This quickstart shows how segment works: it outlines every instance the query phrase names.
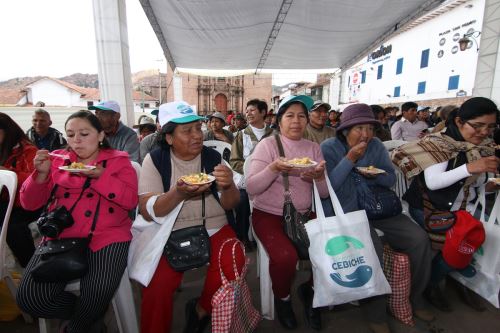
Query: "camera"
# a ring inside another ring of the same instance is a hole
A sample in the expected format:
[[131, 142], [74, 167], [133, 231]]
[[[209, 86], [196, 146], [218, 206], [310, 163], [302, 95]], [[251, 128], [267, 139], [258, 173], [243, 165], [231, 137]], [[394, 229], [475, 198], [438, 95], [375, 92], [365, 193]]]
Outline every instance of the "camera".
[[72, 217], [70, 212], [64, 206], [60, 206], [50, 212], [45, 212], [41, 215], [37, 221], [37, 225], [40, 233], [44, 236], [54, 238], [58, 237], [61, 232], [65, 229], [73, 225], [74, 221]]

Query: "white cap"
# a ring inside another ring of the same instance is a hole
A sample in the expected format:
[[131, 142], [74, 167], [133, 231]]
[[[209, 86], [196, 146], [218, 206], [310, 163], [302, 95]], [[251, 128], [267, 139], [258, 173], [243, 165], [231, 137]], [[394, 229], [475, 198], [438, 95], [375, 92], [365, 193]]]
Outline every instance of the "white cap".
[[98, 110], [96, 109], [107, 111], [113, 111], [119, 113], [120, 113], [120, 107], [118, 103], [114, 101], [110, 100], [111, 101], [103, 101], [98, 104], [97, 105], [88, 107], [89, 110]]
[[187, 103], [183, 101], [179, 101], [175, 102], [172, 102], [160, 105], [159, 110], [159, 122], [162, 127], [169, 122], [173, 122], [179, 124], [183, 124], [205, 119], [206, 118], [198, 116], [194, 110], [194, 108]]

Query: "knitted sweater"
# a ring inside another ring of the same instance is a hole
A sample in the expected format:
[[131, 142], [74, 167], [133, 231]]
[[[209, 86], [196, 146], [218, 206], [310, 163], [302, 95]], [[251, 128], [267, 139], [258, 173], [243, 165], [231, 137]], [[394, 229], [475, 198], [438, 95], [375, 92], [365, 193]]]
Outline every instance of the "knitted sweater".
[[[247, 184], [247, 192], [254, 200], [254, 207], [258, 209], [272, 214], [281, 216], [283, 212], [284, 198], [284, 193], [283, 178], [280, 173], [272, 171], [269, 166], [272, 162], [279, 158], [279, 153], [275, 137], [271, 136], [260, 141], [252, 154], [252, 160], [246, 180]], [[303, 180], [300, 177], [301, 170], [293, 171], [289, 174], [289, 188], [294, 205], [299, 212], [303, 213], [311, 208], [312, 200], [312, 183]], [[305, 139], [297, 140], [292, 140], [280, 135], [281, 141], [283, 145], [285, 155], [287, 159], [304, 157], [308, 157], [315, 161], [319, 162], [323, 160], [323, 156], [317, 143]], [[321, 197], [328, 197], [328, 190], [325, 180], [318, 182], [318, 188]]]

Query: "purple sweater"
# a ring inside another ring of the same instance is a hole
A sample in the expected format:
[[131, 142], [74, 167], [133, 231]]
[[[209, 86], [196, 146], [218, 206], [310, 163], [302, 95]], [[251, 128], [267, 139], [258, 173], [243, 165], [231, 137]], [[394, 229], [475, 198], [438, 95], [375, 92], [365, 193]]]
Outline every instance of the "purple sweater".
[[[251, 163], [248, 174], [246, 175], [247, 191], [250, 196], [253, 200], [253, 206], [262, 211], [272, 214], [281, 216], [283, 211], [284, 199], [284, 192], [283, 179], [280, 173], [274, 172], [270, 169], [269, 165], [275, 160], [279, 158], [279, 154], [277, 145], [274, 135], [262, 140], [256, 147], [251, 156]], [[280, 135], [284, 150], [287, 159], [308, 157], [317, 162], [324, 161], [322, 153], [318, 144], [308, 140], [303, 139], [299, 140], [292, 140]], [[290, 191], [294, 205], [299, 212], [303, 213], [311, 208], [312, 200], [312, 182], [303, 181], [300, 177], [300, 170], [290, 172], [289, 177]], [[328, 197], [328, 190], [325, 180], [317, 183], [321, 198]]]

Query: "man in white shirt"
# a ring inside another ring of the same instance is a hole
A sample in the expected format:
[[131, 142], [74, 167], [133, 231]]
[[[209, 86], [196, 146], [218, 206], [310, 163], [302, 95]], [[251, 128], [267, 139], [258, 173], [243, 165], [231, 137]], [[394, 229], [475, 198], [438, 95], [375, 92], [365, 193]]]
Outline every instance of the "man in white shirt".
[[417, 111], [418, 105], [413, 102], [406, 102], [401, 106], [402, 114], [402, 118], [398, 121], [393, 124], [391, 128], [391, 134], [392, 140], [396, 140], [413, 141], [417, 140], [423, 137], [428, 131], [428, 125], [424, 122], [417, 120]]
[[[230, 163], [232, 170], [243, 175], [243, 166], [245, 161], [251, 154], [258, 143], [264, 138], [273, 134], [274, 130], [267, 126], [264, 120], [266, 116], [268, 107], [266, 102], [258, 99], [253, 99], [247, 102], [245, 113], [248, 125], [245, 129], [238, 131], [232, 144]], [[233, 227], [239, 239], [244, 242], [248, 249], [252, 249], [252, 246], [248, 239], [250, 209], [248, 195], [246, 192], [246, 187], [244, 175], [237, 184], [240, 190], [240, 203], [236, 208], [236, 225]]]

